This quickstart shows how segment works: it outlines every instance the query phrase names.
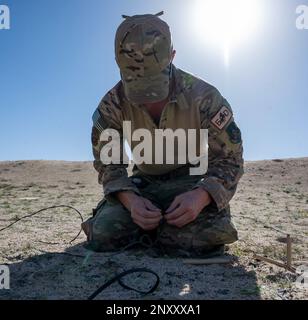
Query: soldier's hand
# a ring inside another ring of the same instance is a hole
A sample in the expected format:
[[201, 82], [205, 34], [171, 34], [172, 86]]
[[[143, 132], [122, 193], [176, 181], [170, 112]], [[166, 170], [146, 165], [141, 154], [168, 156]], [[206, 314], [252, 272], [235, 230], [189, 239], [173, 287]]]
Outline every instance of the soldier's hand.
[[182, 194], [177, 196], [166, 211], [166, 215], [164, 217], [169, 225], [173, 225], [180, 228], [191, 222], [195, 220], [204, 207], [210, 204], [211, 200], [209, 193], [201, 188], [198, 188], [191, 191]]
[[127, 209], [131, 212], [131, 216], [134, 222], [138, 225], [145, 230], [152, 230], [158, 227], [159, 223], [162, 218], [161, 210], [154, 205], [151, 201], [132, 192], [118, 192], [118, 198]]
[[159, 223], [162, 218], [161, 210], [155, 206], [153, 204], [150, 200], [147, 199], [142, 197], [139, 197], [132, 201], [131, 206], [131, 216], [134, 222], [142, 228], [142, 229], [147, 230], [152, 230], [158, 227]]

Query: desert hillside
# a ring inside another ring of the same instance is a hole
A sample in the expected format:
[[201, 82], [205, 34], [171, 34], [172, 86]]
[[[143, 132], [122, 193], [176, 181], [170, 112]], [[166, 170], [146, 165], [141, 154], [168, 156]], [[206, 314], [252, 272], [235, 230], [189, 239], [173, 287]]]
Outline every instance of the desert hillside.
[[[77, 214], [69, 209], [54, 209], [21, 221], [0, 233], [0, 264], [10, 265], [11, 281], [11, 290], [0, 290], [0, 299], [84, 299], [103, 283], [116, 273], [134, 267], [149, 267], [160, 275], [161, 282], [157, 290], [147, 298], [176, 299], [307, 299], [308, 291], [295, 285], [297, 275], [274, 265], [255, 260], [254, 253], [281, 261], [285, 261], [285, 235], [275, 228], [290, 234], [293, 240], [293, 266], [308, 265], [307, 249], [308, 237], [308, 157], [298, 159], [279, 159], [245, 163], [245, 172], [231, 205], [234, 221], [239, 231], [240, 241], [229, 246], [227, 254], [233, 259], [231, 263], [224, 265], [186, 265], [179, 259], [158, 256], [151, 249], [137, 248], [110, 256], [110, 253], [98, 253], [90, 255], [83, 247], [85, 236], [81, 235], [72, 244], [68, 243], [79, 232], [80, 220]], [[18, 161], [14, 162], [0, 162], [0, 229], [15, 221], [19, 218], [42, 208], [55, 205], [68, 205], [76, 207], [87, 218], [102, 196], [102, 189], [97, 183], [97, 176], [90, 162], [36, 161]], [[116, 283], [101, 293], [98, 298], [103, 299], [139, 299], [139, 294], [124, 289]], [[142, 276], [135, 280], [139, 286], [148, 281], [141, 282]]]

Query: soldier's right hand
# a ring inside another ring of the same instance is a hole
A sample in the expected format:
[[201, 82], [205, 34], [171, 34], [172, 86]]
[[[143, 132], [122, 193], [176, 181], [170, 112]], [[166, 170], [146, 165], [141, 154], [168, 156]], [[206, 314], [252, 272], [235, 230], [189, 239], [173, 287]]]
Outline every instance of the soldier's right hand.
[[162, 218], [162, 214], [160, 209], [155, 206], [151, 201], [132, 192], [119, 192], [117, 195], [118, 198], [127, 209], [131, 212], [131, 216], [134, 222], [144, 230], [152, 230], [158, 227], [159, 223]]

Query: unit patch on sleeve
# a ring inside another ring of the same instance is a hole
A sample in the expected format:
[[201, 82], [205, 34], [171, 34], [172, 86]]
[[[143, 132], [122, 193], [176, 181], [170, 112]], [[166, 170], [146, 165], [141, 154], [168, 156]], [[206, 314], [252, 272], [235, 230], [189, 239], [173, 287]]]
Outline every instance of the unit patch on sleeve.
[[233, 120], [228, 126], [226, 130], [227, 134], [228, 133], [230, 140], [233, 144], [237, 144], [241, 142], [241, 133], [240, 129], [237, 126]]
[[227, 123], [228, 123], [232, 116], [232, 111], [225, 106], [222, 106], [220, 110], [218, 112], [211, 120], [211, 121], [218, 129], [222, 130]]

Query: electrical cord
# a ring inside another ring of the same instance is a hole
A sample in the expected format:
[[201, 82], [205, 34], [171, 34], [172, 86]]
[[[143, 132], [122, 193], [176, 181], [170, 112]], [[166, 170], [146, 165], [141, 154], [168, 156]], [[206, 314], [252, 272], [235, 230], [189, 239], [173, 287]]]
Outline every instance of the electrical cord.
[[[123, 288], [137, 292], [142, 294], [142, 296], [149, 294], [155, 291], [157, 288], [159, 284], [160, 280], [159, 276], [153, 271], [149, 269], [145, 268], [132, 268], [117, 275], [106, 282], [87, 298], [87, 300], [92, 300], [99, 294], [108, 287], [112, 284], [117, 281]], [[125, 284], [121, 279], [129, 274], [135, 273], [139, 273], [137, 272], [148, 273], [152, 274], [156, 277], [156, 281], [155, 283], [148, 291], [144, 291], [137, 289], [136, 289]]]
[[[82, 222], [84, 221], [82, 214], [81, 215], [80, 211], [73, 207], [68, 205], [54, 205], [56, 206], [52, 206], [41, 209], [33, 213], [29, 214], [17, 219], [13, 222], [0, 230], [0, 232], [4, 231], [4, 230], [8, 229], [18, 222], [24, 219], [29, 218], [42, 212], [47, 210], [59, 208], [69, 208], [77, 212]], [[82, 229], [80, 229], [78, 233], [73, 239], [68, 242], [70, 244], [76, 240], [78, 238], [82, 231]], [[52, 243], [55, 244], [61, 244], [59, 243]]]
[[[122, 272], [116, 275], [102, 285], [93, 293], [88, 297], [88, 300], [93, 300], [95, 297], [112, 284], [117, 281], [123, 288], [137, 292], [144, 295], [154, 292], [157, 288], [159, 284], [160, 280], [158, 274], [151, 270], [147, 268], [133, 268]], [[129, 286], [124, 283], [121, 279], [129, 274], [136, 273], [138, 272], [147, 273], [153, 274], [156, 278], [156, 283], [147, 291], [143, 291]], [[47, 210], [59, 208], [69, 208], [77, 212], [79, 216], [82, 224], [84, 220], [82, 215], [79, 210], [71, 206], [67, 205], [56, 205], [54, 206], [46, 207], [17, 219], [10, 224], [0, 229], [0, 233], [1, 232], [8, 229], [18, 222], [24, 219], [32, 217], [38, 214]], [[107, 258], [119, 254], [136, 245], [139, 244], [147, 248], [153, 247], [156, 241], [153, 242], [151, 238], [147, 234], [143, 234], [138, 240], [131, 243], [119, 250], [107, 256]], [[82, 227], [78, 233], [73, 239], [68, 242], [69, 245], [76, 240], [82, 232]], [[75, 257], [86, 258], [86, 256], [67, 253], [61, 253], [66, 254]], [[60, 243], [54, 242], [48, 244], [62, 244]], [[40, 242], [44, 243], [43, 241]]]

